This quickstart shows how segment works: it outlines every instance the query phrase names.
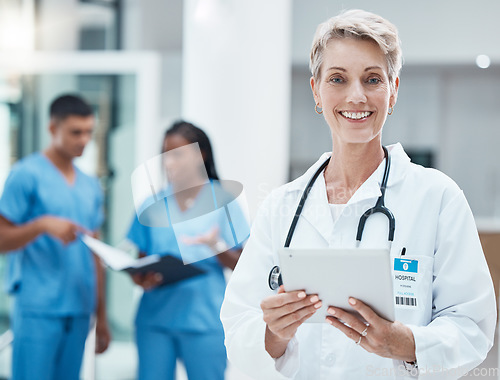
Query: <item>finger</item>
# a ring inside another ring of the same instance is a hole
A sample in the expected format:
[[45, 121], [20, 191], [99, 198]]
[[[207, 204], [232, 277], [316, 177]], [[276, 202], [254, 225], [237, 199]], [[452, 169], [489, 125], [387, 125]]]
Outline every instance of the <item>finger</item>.
[[285, 292], [283, 287], [282, 293], [281, 291], [276, 295], [267, 298], [262, 301], [261, 306], [268, 309], [281, 307], [287, 304], [289, 304], [304, 300], [307, 296], [305, 292], [301, 291]]
[[145, 289], [148, 284], [146, 280], [145, 274], [141, 273], [138, 273], [134, 275], [133, 274], [132, 278], [135, 284]]
[[354, 341], [354, 342], [358, 342], [361, 335], [356, 331], [350, 327], [349, 327], [336, 318], [331, 316], [327, 316], [326, 321], [334, 327], [338, 329], [343, 333], [350, 339]]
[[76, 224], [74, 224], [75, 228], [76, 231], [89, 236], [94, 237], [95, 234], [94, 233], [83, 226]]
[[131, 276], [133, 280], [138, 282], [142, 282], [142, 281], [144, 277], [145, 276], [141, 273], [134, 273], [136, 274], [132, 274]]
[[204, 244], [204, 243], [200, 237], [186, 237], [180, 240], [187, 245], [199, 245]]
[[106, 351], [109, 346], [109, 342], [108, 340], [104, 340], [102, 341], [101, 341], [98, 347], [99, 350], [96, 352], [100, 354]]
[[317, 302], [317, 303], [303, 307], [291, 313], [285, 315], [278, 319], [277, 319], [275, 323], [284, 326], [290, 326], [294, 324], [298, 321], [305, 319], [307, 319], [313, 315], [322, 305], [321, 301]]
[[306, 300], [295, 303], [287, 304], [278, 308], [268, 309], [263, 309], [264, 313], [263, 319], [268, 325], [273, 327], [273, 331], [282, 329], [292, 324], [301, 319], [308, 314], [312, 315], [320, 308], [322, 304], [317, 295], [315, 295], [306, 298]]
[[219, 227], [217, 226], [215, 226], [210, 232], [209, 236], [212, 238], [215, 238], [219, 236]]
[[155, 284], [155, 282], [154, 273], [150, 272], [149, 271], [146, 275], [145, 273], [144, 279], [142, 284], [145, 290], [150, 290]]
[[147, 272], [144, 276], [143, 283], [143, 287], [148, 290], [157, 286], [163, 282], [163, 276], [161, 273], [155, 272]]
[[111, 339], [112, 338], [108, 335], [105, 340], [103, 344], [102, 351], [103, 352], [107, 350], [109, 346]]
[[102, 353], [106, 350], [107, 346], [107, 345], [106, 341], [102, 339], [98, 339], [96, 343], [95, 351], [97, 354], [101, 354]]
[[66, 244], [67, 244], [75, 240], [77, 236], [76, 233], [76, 229], [71, 228], [68, 230], [66, 230], [62, 237], [63, 242]]
[[152, 283], [156, 282], [158, 278], [158, 274], [159, 276], [163, 276], [159, 273], [155, 272], [147, 272], [145, 276], [145, 280], [146, 278], [147, 282]]
[[[308, 307], [318, 303], [319, 299], [317, 295], [306, 296], [304, 299], [294, 298], [292, 302], [283, 303], [275, 301], [275, 303], [269, 303], [267, 306], [265, 303], [266, 299], [262, 302], [261, 307], [264, 312], [265, 321], [269, 323], [282, 317], [289, 314], [292, 314], [305, 307]], [[282, 294], [273, 297], [288, 296], [290, 294]]]
[[362, 317], [356, 315], [351, 312], [348, 312], [340, 308], [330, 306], [327, 310], [327, 314], [331, 315], [338, 320], [346, 324], [360, 334], [366, 327], [366, 323], [360, 318]]
[[75, 234], [80, 231], [81, 231], [81, 228], [84, 228], [70, 221], [68, 222], [69, 226], [68, 230], [73, 234]]
[[383, 321], [387, 321], [386, 320], [377, 315], [370, 307], [361, 301], [352, 297], [349, 300], [349, 304], [371, 325], [375, 326], [375, 327]]
[[153, 278], [155, 285], [159, 285], [158, 284], [162, 283], [163, 279], [163, 275], [160, 273], [155, 273]]
[[185, 235], [180, 237], [181, 242], [188, 245], [192, 244], [192, 240], [194, 239]]
[[296, 331], [300, 325], [301, 325], [314, 314], [317, 310], [316, 308], [314, 311], [310, 313], [305, 315], [299, 320], [285, 327], [283, 327], [279, 330], [275, 332], [272, 332], [282, 338], [290, 339], [294, 336]]
[[200, 236], [205, 243], [209, 245], [212, 245], [216, 243], [219, 239], [219, 230], [218, 226], [215, 226], [209, 230], [204, 234]]

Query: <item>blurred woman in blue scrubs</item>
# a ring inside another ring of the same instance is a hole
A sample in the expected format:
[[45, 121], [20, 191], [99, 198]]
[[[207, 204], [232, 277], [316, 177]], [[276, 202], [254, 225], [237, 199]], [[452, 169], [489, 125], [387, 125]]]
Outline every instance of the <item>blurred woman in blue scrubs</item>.
[[[167, 174], [168, 184], [165, 190], [168, 195], [165, 199], [171, 225], [167, 227], [152, 227], [141, 224], [136, 216], [126, 237], [139, 248], [140, 255], [169, 254], [193, 262], [206, 273], [169, 285], [160, 285], [162, 281], [161, 275], [154, 273], [133, 276], [134, 282], [142, 287], [144, 291], [136, 317], [136, 335], [139, 359], [139, 380], [175, 379], [176, 359], [183, 361], [189, 379], [223, 379], [226, 366], [226, 355], [223, 330], [219, 315], [226, 285], [223, 273], [223, 267], [234, 269], [242, 248], [235, 246], [234, 229], [221, 220], [221, 212], [206, 213], [207, 205], [214, 205], [215, 192], [223, 193], [216, 171], [211, 145], [207, 136], [202, 130], [187, 122], [179, 121], [166, 131], [162, 148], [164, 168]], [[238, 224], [248, 231], [248, 225], [239, 208], [230, 218], [231, 223]], [[192, 162], [198, 162], [193, 155], [201, 152], [205, 171]], [[182, 221], [184, 237], [175, 228], [175, 221]], [[189, 260], [189, 257], [205, 257], [201, 261]], [[199, 151], [191, 148], [193, 143], [198, 143]]]

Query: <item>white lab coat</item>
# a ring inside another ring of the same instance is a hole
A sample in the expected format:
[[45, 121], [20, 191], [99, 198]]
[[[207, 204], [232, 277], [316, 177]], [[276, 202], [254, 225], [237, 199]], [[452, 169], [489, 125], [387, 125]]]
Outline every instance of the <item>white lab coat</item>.
[[[398, 257], [403, 247], [406, 247], [406, 258], [418, 259], [421, 278], [418, 285], [418, 308], [410, 310], [396, 306], [396, 319], [410, 327], [414, 335], [419, 368], [417, 376], [450, 379], [457, 378], [481, 363], [492, 346], [496, 320], [496, 306], [491, 278], [479, 240], [473, 216], [462, 191], [452, 180], [437, 170], [427, 169], [411, 163], [400, 144], [389, 147], [392, 160], [385, 200], [387, 207], [393, 212], [396, 222], [395, 238], [391, 250], [391, 258]], [[268, 286], [269, 271], [275, 265], [279, 265], [277, 251], [283, 245], [300, 197], [308, 181], [329, 154], [325, 153], [302, 177], [273, 191], [263, 203], [253, 224], [250, 237], [227, 287], [221, 315], [225, 331], [228, 357], [231, 363], [257, 380], [286, 378], [301, 379], [346, 379], [415, 377], [415, 370], [412, 374], [402, 367], [402, 362], [377, 356], [367, 352], [338, 330], [326, 323], [302, 324], [281, 358], [274, 360], [266, 352], [264, 346], [265, 327], [260, 302], [274, 293]], [[324, 177], [320, 175], [312, 188], [296, 228], [290, 247], [317, 247], [354, 248], [358, 221], [363, 212], [374, 205], [380, 194], [380, 185], [385, 165], [385, 160], [352, 197], [335, 225], [328, 206]], [[360, 247], [378, 248], [388, 246], [388, 223], [386, 217], [379, 213], [368, 218]]]

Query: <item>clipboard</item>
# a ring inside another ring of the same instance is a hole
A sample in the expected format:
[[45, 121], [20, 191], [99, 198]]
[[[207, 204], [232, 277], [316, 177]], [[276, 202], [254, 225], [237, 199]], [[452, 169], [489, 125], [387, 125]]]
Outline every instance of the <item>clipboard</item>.
[[395, 321], [394, 296], [389, 249], [305, 249], [281, 248], [278, 252], [283, 282], [286, 291], [303, 290], [308, 294], [318, 294], [323, 306], [305, 322], [322, 323], [327, 315], [327, 307], [335, 306], [350, 312], [356, 312], [348, 302], [349, 297], [357, 298], [368, 305], [380, 316], [390, 321]]
[[204, 270], [192, 264], [184, 264], [183, 261], [171, 255], [151, 255], [137, 259], [133, 258], [123, 250], [113, 247], [87, 235], [83, 235], [81, 239], [88, 248], [102, 259], [106, 266], [116, 271], [124, 271], [132, 275], [140, 273], [144, 273], [153, 272], [162, 274], [164, 280], [160, 285], [166, 285], [178, 282], [205, 273]]

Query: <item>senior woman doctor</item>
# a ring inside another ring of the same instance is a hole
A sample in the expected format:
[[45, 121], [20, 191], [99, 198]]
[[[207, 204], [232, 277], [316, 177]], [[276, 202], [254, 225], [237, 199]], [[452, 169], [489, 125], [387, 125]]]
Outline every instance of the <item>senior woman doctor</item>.
[[[405, 247], [407, 258], [417, 261], [416, 306], [395, 304], [396, 322], [386, 321], [360, 301], [351, 298], [350, 302], [367, 322], [329, 304], [329, 315], [323, 324], [303, 323], [322, 305], [317, 296], [298, 291], [285, 292], [282, 286], [276, 294], [268, 288], [269, 269], [278, 264], [277, 250], [283, 246], [296, 207], [307, 183], [327, 157], [331, 155], [329, 163], [313, 185], [297, 225], [290, 247], [311, 247], [354, 248], [359, 217], [378, 200], [385, 163], [381, 134], [387, 115], [392, 114], [397, 100], [401, 62], [400, 41], [395, 27], [381, 16], [354, 9], [332, 18], [319, 26], [313, 41], [310, 65], [312, 73], [311, 84], [317, 112], [324, 116], [332, 135], [332, 153], [323, 155], [302, 177], [273, 191], [263, 203], [254, 222], [250, 238], [229, 283], [221, 312], [229, 361], [257, 379], [277, 379], [283, 376], [296, 379], [357, 379], [378, 377], [395, 378], [414, 377], [423, 374], [439, 378], [457, 378], [483, 361], [492, 345], [496, 318], [494, 292], [471, 212], [463, 193], [453, 181], [442, 173], [412, 164], [400, 144], [388, 147], [391, 165], [385, 199], [396, 220], [395, 238], [391, 250], [391, 260], [396, 259]], [[368, 220], [360, 247], [371, 248], [387, 248], [388, 222], [383, 214], [375, 214]]]

